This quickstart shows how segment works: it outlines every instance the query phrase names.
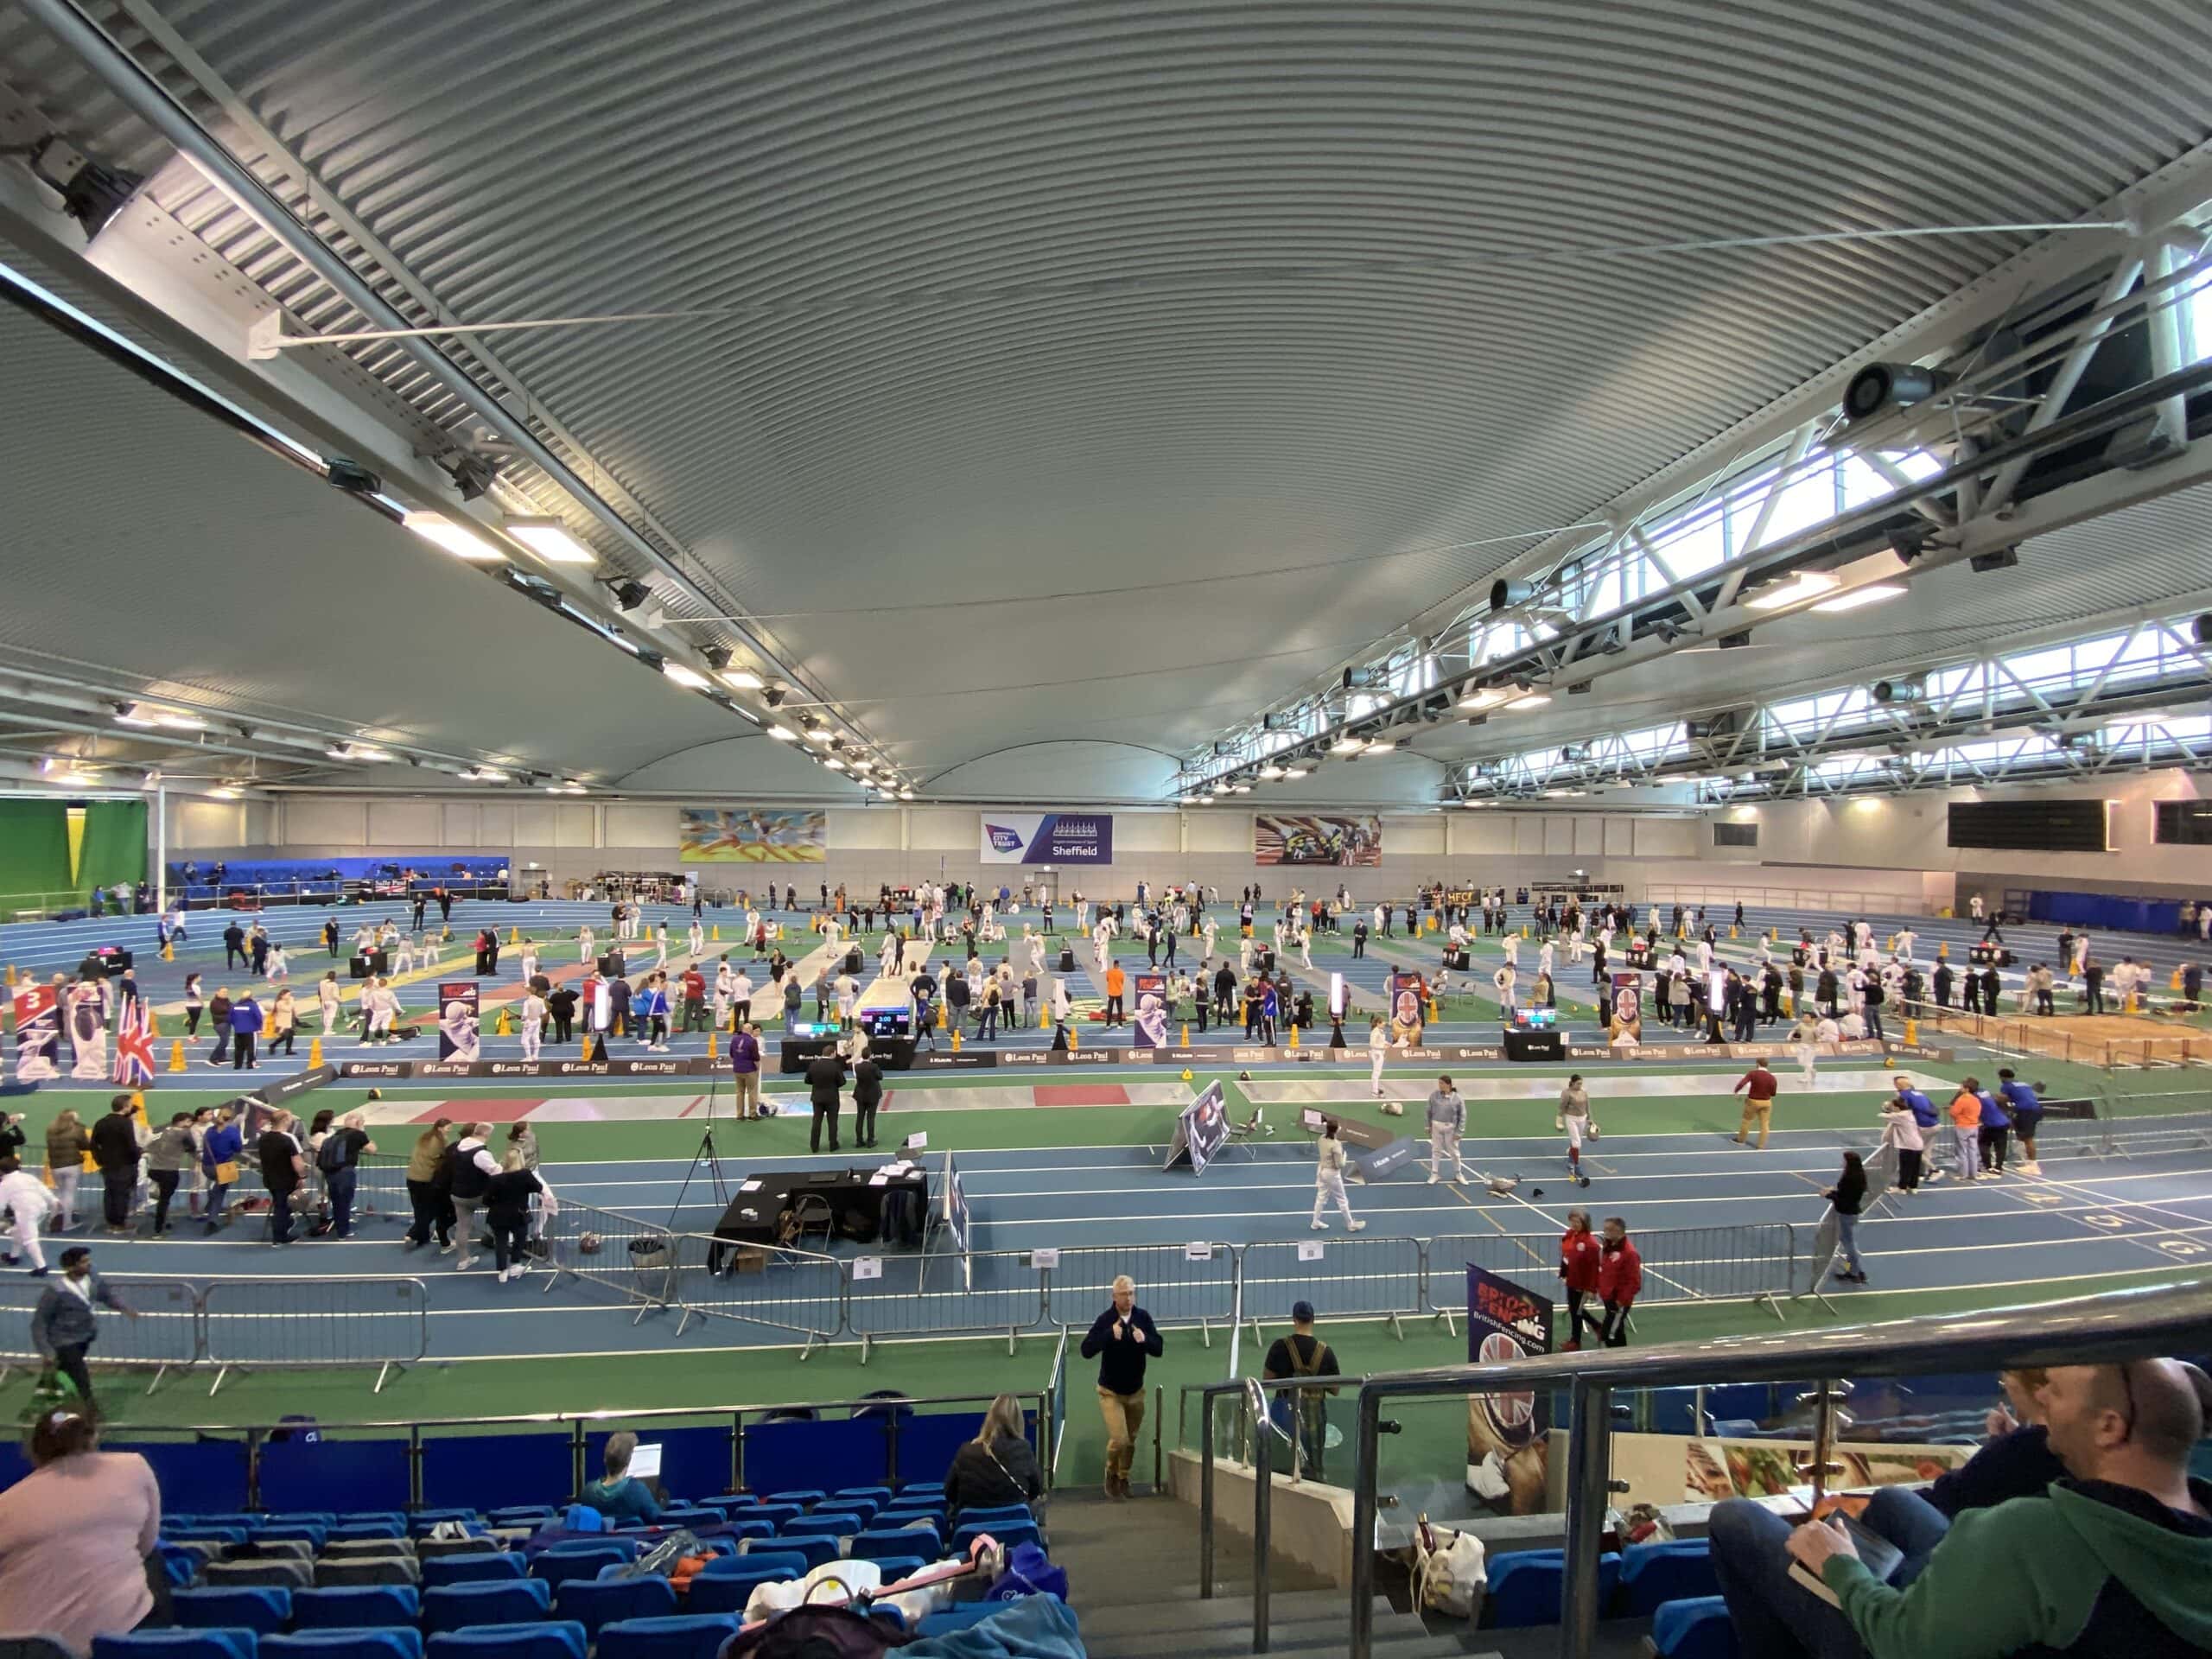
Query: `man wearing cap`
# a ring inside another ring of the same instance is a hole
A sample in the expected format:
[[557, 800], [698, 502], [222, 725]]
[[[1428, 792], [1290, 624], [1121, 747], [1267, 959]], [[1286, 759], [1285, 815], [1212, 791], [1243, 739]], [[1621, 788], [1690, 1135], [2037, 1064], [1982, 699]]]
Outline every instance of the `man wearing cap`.
[[30, 1335], [34, 1346], [49, 1367], [67, 1374], [87, 1407], [93, 1400], [91, 1376], [86, 1360], [87, 1350], [98, 1338], [95, 1307], [101, 1305], [136, 1320], [139, 1314], [123, 1302], [92, 1268], [91, 1249], [81, 1245], [67, 1248], [60, 1255], [62, 1278], [45, 1287], [31, 1317]]
[[[1342, 1375], [1335, 1354], [1314, 1334], [1315, 1312], [1309, 1301], [1299, 1300], [1291, 1308], [1292, 1332], [1272, 1344], [1263, 1361], [1262, 1377], [1268, 1381]], [[1286, 1433], [1294, 1421], [1300, 1452], [1300, 1470], [1306, 1478], [1322, 1479], [1326, 1428], [1325, 1398], [1338, 1390], [1315, 1388], [1279, 1392], [1271, 1397], [1269, 1418]]]

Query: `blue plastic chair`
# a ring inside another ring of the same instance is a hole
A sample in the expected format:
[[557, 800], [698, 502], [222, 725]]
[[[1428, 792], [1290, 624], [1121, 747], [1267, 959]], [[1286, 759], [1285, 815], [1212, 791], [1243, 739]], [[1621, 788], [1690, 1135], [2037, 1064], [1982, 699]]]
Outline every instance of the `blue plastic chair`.
[[[1489, 1558], [1484, 1623], [1491, 1628], [1520, 1628], [1553, 1624], [1560, 1619], [1564, 1572], [1564, 1552], [1560, 1549], [1510, 1552]], [[1610, 1605], [1618, 1580], [1621, 1559], [1617, 1553], [1606, 1552], [1599, 1559], [1599, 1607]]]
[[257, 1659], [258, 1634], [251, 1629], [202, 1630], [199, 1628], [145, 1630], [114, 1636], [95, 1637], [92, 1647], [92, 1659]]
[[[341, 1516], [335, 1511], [315, 1510], [270, 1512], [263, 1517], [264, 1523], [270, 1525], [305, 1524], [327, 1528], [339, 1523]], [[377, 1515], [384, 1512], [371, 1512]]]
[[427, 1590], [423, 1594], [423, 1624], [426, 1634], [458, 1630], [472, 1626], [543, 1622], [551, 1608], [550, 1586], [539, 1580], [522, 1580], [501, 1582], [451, 1585]]
[[839, 1489], [830, 1495], [836, 1499], [863, 1498], [874, 1500], [879, 1505], [888, 1503], [893, 1497], [893, 1489], [884, 1485], [867, 1485]]
[[555, 1600], [555, 1611], [561, 1618], [580, 1621], [594, 1637], [604, 1625], [623, 1620], [673, 1616], [677, 1611], [677, 1600], [669, 1579], [660, 1574], [650, 1574], [627, 1578], [591, 1580], [572, 1580], [562, 1584]]
[[518, 1555], [500, 1550], [429, 1558], [421, 1562], [422, 1584], [426, 1587], [467, 1583], [500, 1582], [524, 1578], [524, 1562]]
[[755, 1587], [762, 1582], [781, 1582], [797, 1575], [782, 1569], [709, 1579], [702, 1573], [693, 1578], [686, 1598], [690, 1611], [696, 1615], [715, 1614], [743, 1615]]
[[555, 1587], [574, 1579], [594, 1579], [607, 1565], [626, 1565], [635, 1558], [634, 1545], [628, 1550], [613, 1543], [579, 1548], [572, 1546], [556, 1546], [543, 1552], [531, 1562], [527, 1576]]
[[326, 1542], [339, 1541], [404, 1539], [406, 1534], [404, 1519], [398, 1517], [380, 1517], [357, 1521], [348, 1520], [327, 1529]]
[[1656, 1609], [1649, 1640], [1660, 1659], [1739, 1659], [1739, 1649], [1724, 1599], [1717, 1595], [1663, 1603]]
[[173, 1521], [164, 1521], [160, 1535], [163, 1539], [179, 1541], [199, 1541], [234, 1547], [245, 1544], [248, 1541], [249, 1529], [243, 1525], [219, 1525], [202, 1522], [185, 1524]]
[[802, 1576], [810, 1564], [804, 1552], [772, 1549], [729, 1557], [719, 1557], [708, 1562], [694, 1578], [694, 1583], [703, 1578], [732, 1578], [753, 1574], [756, 1579], [779, 1574], [784, 1577]]
[[721, 1613], [643, 1618], [615, 1621], [602, 1627], [596, 1636], [597, 1659], [715, 1659], [721, 1644], [737, 1631], [741, 1621], [735, 1614]]
[[[772, 1551], [780, 1554], [794, 1554], [803, 1556], [808, 1568], [838, 1558], [840, 1540], [835, 1535], [794, 1535], [784, 1534], [769, 1541]], [[747, 1560], [757, 1559], [749, 1554], [738, 1559]]]
[[804, 1507], [797, 1504], [777, 1503], [760, 1503], [744, 1510], [741, 1518], [747, 1520], [764, 1520], [779, 1526], [804, 1514]]
[[943, 1533], [946, 1526], [949, 1512], [941, 1502], [925, 1504], [895, 1504], [882, 1510], [871, 1519], [871, 1526], [879, 1529], [896, 1528], [917, 1520], [929, 1520]]
[[824, 1510], [810, 1513], [783, 1523], [779, 1529], [779, 1535], [788, 1537], [818, 1535], [842, 1536], [859, 1532], [867, 1526], [867, 1519], [854, 1512]]
[[586, 1659], [588, 1641], [582, 1627], [572, 1622], [543, 1621], [536, 1623], [474, 1628], [435, 1634], [427, 1642], [428, 1659]]
[[332, 1529], [328, 1522], [285, 1521], [254, 1527], [250, 1533], [251, 1541], [290, 1541], [308, 1543], [314, 1553], [320, 1553]]
[[417, 1537], [425, 1535], [442, 1522], [454, 1521], [469, 1523], [478, 1522], [480, 1518], [477, 1511], [472, 1508], [447, 1507], [415, 1510], [409, 1517], [408, 1523], [410, 1533]]
[[319, 1588], [292, 1592], [292, 1622], [296, 1630], [348, 1630], [417, 1624], [421, 1611], [420, 1592], [412, 1584]]
[[777, 1504], [797, 1503], [803, 1507], [820, 1503], [830, 1495], [824, 1491], [817, 1489], [796, 1489], [766, 1494], [766, 1502]]
[[934, 1530], [908, 1529], [869, 1529], [851, 1536], [847, 1554], [852, 1558], [875, 1559], [887, 1555], [894, 1556], [920, 1555], [931, 1560], [940, 1556], [940, 1541]]
[[773, 1537], [776, 1529], [775, 1524], [767, 1521], [742, 1516], [727, 1521], [715, 1522], [715, 1539], [732, 1541]]
[[217, 1630], [249, 1629], [263, 1635], [283, 1630], [291, 1619], [292, 1592], [272, 1586], [238, 1586], [177, 1590], [171, 1592], [176, 1624], [185, 1628]]
[[697, 1527], [718, 1524], [724, 1519], [720, 1511], [696, 1505], [686, 1505], [664, 1509], [654, 1525], [662, 1529], [682, 1527]]
[[505, 1507], [489, 1511], [486, 1517], [487, 1523], [495, 1528], [508, 1528], [520, 1526], [537, 1527], [552, 1520], [556, 1512], [550, 1505], [517, 1505]]
[[563, 1538], [549, 1546], [547, 1552], [558, 1554], [580, 1553], [612, 1548], [620, 1552], [625, 1560], [635, 1560], [641, 1548], [639, 1538], [599, 1534]]
[[317, 1629], [263, 1638], [259, 1659], [423, 1659], [423, 1639], [420, 1631], [408, 1625], [375, 1628]]
[[405, 1511], [397, 1510], [380, 1511], [353, 1511], [340, 1512], [334, 1519], [337, 1526], [352, 1526], [391, 1524], [404, 1529], [409, 1518]]
[[1014, 1521], [1002, 1522], [965, 1522], [953, 1534], [951, 1553], [964, 1555], [972, 1540], [987, 1535], [1008, 1549], [1020, 1543], [1042, 1544], [1042, 1532], [1033, 1521]]
[[1628, 1546], [1622, 1553], [1618, 1599], [1611, 1617], [1651, 1617], [1661, 1605], [1669, 1602], [1712, 1598], [1720, 1593], [1713, 1564], [1708, 1541], [1701, 1538]]
[[978, 1522], [1028, 1521], [1035, 1519], [1031, 1505], [1025, 1502], [1002, 1505], [971, 1507], [961, 1510], [962, 1523]]
[[934, 1482], [916, 1480], [901, 1483], [896, 1489], [896, 1496], [900, 1498], [914, 1496], [938, 1496], [941, 1494], [943, 1487], [942, 1480]]

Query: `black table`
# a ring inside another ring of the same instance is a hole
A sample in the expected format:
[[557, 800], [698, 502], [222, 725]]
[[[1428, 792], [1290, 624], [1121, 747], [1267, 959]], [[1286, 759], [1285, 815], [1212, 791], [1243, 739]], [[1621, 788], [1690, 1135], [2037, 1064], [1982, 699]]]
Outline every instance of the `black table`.
[[[780, 1217], [806, 1195], [818, 1195], [829, 1204], [836, 1225], [836, 1236], [866, 1243], [880, 1238], [885, 1198], [893, 1192], [912, 1192], [920, 1198], [925, 1218], [928, 1214], [929, 1185], [926, 1173], [918, 1166], [908, 1176], [874, 1185], [871, 1178], [887, 1159], [858, 1166], [828, 1171], [759, 1172], [747, 1179], [760, 1182], [758, 1190], [735, 1192], [713, 1234], [717, 1240], [734, 1244], [767, 1245], [780, 1243]], [[721, 1251], [709, 1251], [709, 1271], [721, 1271]]]
[[1565, 1033], [1557, 1027], [1533, 1029], [1509, 1027], [1503, 1032], [1505, 1057], [1510, 1061], [1560, 1061], [1566, 1058]]

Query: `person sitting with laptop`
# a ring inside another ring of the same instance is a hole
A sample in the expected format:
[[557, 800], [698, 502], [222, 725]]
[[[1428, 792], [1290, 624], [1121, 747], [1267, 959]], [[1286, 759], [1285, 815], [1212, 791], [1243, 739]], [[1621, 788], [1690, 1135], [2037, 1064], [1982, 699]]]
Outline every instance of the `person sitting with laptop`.
[[604, 1449], [605, 1477], [582, 1487], [576, 1501], [596, 1510], [611, 1522], [638, 1521], [650, 1524], [659, 1520], [660, 1505], [645, 1481], [630, 1473], [632, 1459], [639, 1447], [636, 1433], [624, 1430], [609, 1437]]

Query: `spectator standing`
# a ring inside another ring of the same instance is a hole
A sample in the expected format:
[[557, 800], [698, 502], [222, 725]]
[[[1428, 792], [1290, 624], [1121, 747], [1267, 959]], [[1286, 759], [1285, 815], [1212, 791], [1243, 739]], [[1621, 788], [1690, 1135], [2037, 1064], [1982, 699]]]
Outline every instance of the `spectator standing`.
[[1125, 1274], [1112, 1281], [1110, 1306], [1098, 1316], [1081, 1344], [1081, 1357], [1099, 1359], [1097, 1392], [1108, 1435], [1103, 1488], [1109, 1498], [1125, 1499], [1130, 1496], [1128, 1472], [1145, 1415], [1144, 1381], [1147, 1358], [1162, 1355], [1165, 1344], [1149, 1313], [1135, 1305], [1134, 1281]]
[[825, 1122], [828, 1128], [830, 1151], [840, 1150], [838, 1122], [845, 1064], [840, 1049], [832, 1049], [810, 1060], [804, 1076], [809, 1090], [812, 1116], [810, 1137], [810, 1152], [819, 1153]]
[[943, 1489], [950, 1527], [957, 1529], [963, 1510], [993, 1508], [1033, 1502], [1043, 1490], [1034, 1453], [1026, 1436], [1022, 1410], [1013, 1396], [1001, 1394], [990, 1403], [976, 1435], [959, 1447], [945, 1476]]
[[2020, 1082], [2012, 1067], [1999, 1068], [1998, 1092], [2020, 1143], [2023, 1157], [2018, 1167], [2023, 1175], [2041, 1175], [2037, 1148], [2037, 1136], [2044, 1114], [2044, 1104], [2033, 1086]]
[[1449, 1076], [1442, 1076], [1427, 1100], [1427, 1120], [1432, 1146], [1428, 1184], [1438, 1184], [1446, 1157], [1452, 1162], [1455, 1181], [1465, 1181], [1466, 1173], [1459, 1146], [1465, 1119], [1465, 1103]]
[[494, 1244], [494, 1260], [499, 1282], [522, 1279], [530, 1269], [528, 1244], [531, 1226], [530, 1200], [537, 1197], [543, 1218], [549, 1222], [557, 1217], [557, 1200], [550, 1186], [538, 1175], [534, 1166], [507, 1167], [488, 1181], [485, 1194], [486, 1212]]
[[1882, 1145], [1896, 1148], [1897, 1173], [1895, 1189], [1906, 1195], [1918, 1191], [1924, 1154], [1924, 1134], [1916, 1115], [1901, 1090], [1882, 1104]]
[[1995, 1179], [2002, 1177], [2011, 1135], [2011, 1120], [1998, 1093], [1982, 1092], [1980, 1096], [1980, 1112], [1978, 1146], [1982, 1167], [1980, 1179]]
[[853, 1061], [853, 1100], [855, 1109], [855, 1129], [856, 1146], [871, 1148], [876, 1146], [875, 1116], [883, 1097], [883, 1078], [880, 1065], [863, 1052]]
[[227, 1223], [228, 1195], [239, 1178], [244, 1136], [232, 1106], [218, 1107], [213, 1122], [204, 1133], [200, 1143], [200, 1166], [207, 1185], [204, 1207], [205, 1233], [212, 1236]]
[[65, 1404], [41, 1410], [30, 1424], [28, 1447], [32, 1471], [0, 1497], [0, 1629], [51, 1632], [73, 1651], [86, 1652], [98, 1639], [168, 1623], [166, 1579], [156, 1551], [162, 1514], [158, 1487], [147, 1460], [135, 1453], [99, 1452], [98, 1420], [87, 1404]]
[[[1271, 1381], [1341, 1375], [1338, 1359], [1328, 1345], [1315, 1335], [1315, 1310], [1302, 1298], [1292, 1306], [1292, 1332], [1271, 1344], [1262, 1363], [1262, 1378]], [[1271, 1399], [1270, 1418], [1286, 1428], [1294, 1424], [1305, 1478], [1323, 1479], [1326, 1431], [1326, 1397], [1338, 1390], [1308, 1388], [1276, 1393]]]
[[158, 1236], [168, 1232], [171, 1203], [183, 1178], [199, 1161], [199, 1149], [193, 1132], [194, 1115], [188, 1111], [174, 1113], [167, 1127], [152, 1139], [146, 1150], [145, 1158], [148, 1177], [155, 1192], [154, 1236]]
[[1567, 1351], [1580, 1351], [1586, 1322], [1583, 1309], [1585, 1300], [1598, 1291], [1603, 1247], [1592, 1229], [1588, 1211], [1573, 1208], [1567, 1214], [1567, 1230], [1561, 1239], [1559, 1272], [1567, 1300], [1569, 1339], [1564, 1346]]
[[321, 1173], [329, 1202], [332, 1236], [341, 1239], [353, 1236], [353, 1209], [358, 1185], [360, 1156], [378, 1151], [365, 1129], [363, 1113], [351, 1113], [327, 1134], [316, 1153], [316, 1166]]
[[60, 1221], [54, 1231], [66, 1234], [74, 1224], [76, 1198], [86, 1156], [92, 1152], [92, 1140], [73, 1109], [64, 1109], [54, 1116], [46, 1132], [47, 1164], [53, 1179]]
[[1946, 1110], [1951, 1122], [1957, 1158], [1957, 1172], [1959, 1179], [1967, 1181], [1980, 1179], [1979, 1150], [1982, 1114], [1979, 1080], [1970, 1076], [1963, 1080]]
[[737, 1116], [742, 1121], [750, 1121], [760, 1116], [760, 1071], [762, 1048], [759, 1027], [744, 1025], [741, 1015], [731, 1035], [729, 1055], [734, 1083], [734, 1096]]
[[55, 1205], [50, 1189], [34, 1174], [23, 1167], [13, 1149], [0, 1159], [0, 1208], [6, 1208], [10, 1217], [9, 1233], [13, 1249], [0, 1256], [0, 1262], [12, 1267], [28, 1257], [30, 1276], [45, 1277], [48, 1272], [41, 1235], [44, 1220]]
[[95, 1306], [105, 1306], [135, 1321], [139, 1314], [123, 1302], [93, 1269], [90, 1249], [80, 1245], [69, 1247], [60, 1253], [61, 1279], [44, 1288], [31, 1316], [30, 1334], [33, 1345], [48, 1367], [70, 1378], [86, 1412], [92, 1410], [94, 1396], [86, 1355], [99, 1338]]
[[1640, 1293], [1642, 1279], [1640, 1255], [1629, 1237], [1624, 1218], [1606, 1217], [1601, 1239], [1598, 1289], [1604, 1309], [1603, 1319], [1584, 1315], [1586, 1326], [1593, 1330], [1605, 1347], [1625, 1347], [1628, 1319], [1634, 1299]]
[[1867, 1180], [1859, 1154], [1851, 1150], [1843, 1154], [1843, 1167], [1837, 1184], [1823, 1194], [1832, 1204], [1838, 1226], [1837, 1243], [1845, 1258], [1848, 1268], [1836, 1268], [1833, 1275], [1840, 1281], [1864, 1285], [1867, 1281], [1855, 1240], [1856, 1229], [1867, 1190]]
[[111, 1098], [110, 1112], [94, 1124], [89, 1137], [91, 1152], [103, 1179], [105, 1225], [111, 1235], [131, 1231], [132, 1207], [141, 1154], [132, 1096], [120, 1093]]
[[308, 1166], [297, 1135], [298, 1119], [291, 1113], [278, 1109], [257, 1142], [257, 1156], [264, 1188], [270, 1194], [270, 1241], [273, 1246], [283, 1246], [294, 1242], [292, 1225], [295, 1201]]
[[1731, 1092], [1745, 1094], [1745, 1102], [1738, 1129], [1732, 1140], [1737, 1144], [1745, 1144], [1755, 1121], [1758, 1126], [1757, 1149], [1765, 1150], [1770, 1133], [1772, 1105], [1778, 1090], [1778, 1082], [1764, 1060], [1759, 1058], [1738, 1081]]
[[230, 1014], [232, 1048], [232, 1069], [257, 1069], [256, 1040], [264, 1024], [263, 1012], [250, 988], [234, 1004]]
[[404, 1179], [413, 1217], [404, 1237], [406, 1249], [413, 1249], [428, 1244], [435, 1230], [442, 1250], [450, 1246], [452, 1219], [449, 1200], [440, 1190], [439, 1179], [448, 1149], [446, 1134], [452, 1120], [440, 1116], [417, 1137], [411, 1149]]
[[1325, 1119], [1317, 1147], [1316, 1197], [1312, 1222], [1312, 1230], [1327, 1230], [1327, 1224], [1324, 1217], [1326, 1206], [1332, 1198], [1344, 1217], [1347, 1231], [1362, 1230], [1366, 1224], [1353, 1217], [1350, 1206], [1343, 1174], [1349, 1159], [1338, 1135], [1338, 1125], [1334, 1119]]
[[467, 1270], [477, 1260], [473, 1252], [477, 1242], [476, 1217], [493, 1178], [500, 1173], [499, 1163], [486, 1146], [493, 1130], [490, 1122], [474, 1123], [448, 1149], [441, 1166], [440, 1181], [451, 1213], [452, 1239], [441, 1246], [442, 1253], [457, 1249], [460, 1254], [453, 1267], [455, 1272]]
[[650, 1524], [659, 1520], [660, 1506], [645, 1484], [627, 1472], [638, 1443], [636, 1433], [624, 1430], [608, 1437], [603, 1453], [605, 1474], [601, 1479], [587, 1484], [578, 1493], [578, 1501], [596, 1510], [612, 1522], [638, 1522]]

